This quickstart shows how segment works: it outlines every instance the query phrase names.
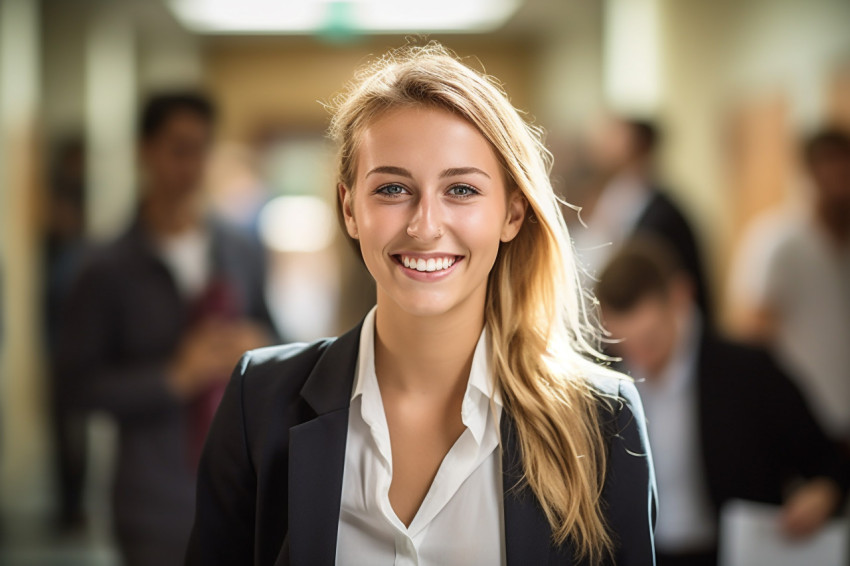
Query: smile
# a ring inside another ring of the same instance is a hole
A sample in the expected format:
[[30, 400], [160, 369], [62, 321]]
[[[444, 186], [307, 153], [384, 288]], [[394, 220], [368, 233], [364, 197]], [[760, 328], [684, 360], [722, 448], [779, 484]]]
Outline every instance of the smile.
[[440, 257], [432, 257], [426, 258], [403, 255], [395, 255], [394, 258], [406, 268], [420, 272], [431, 272], [449, 270], [459, 258], [459, 256], [448, 255]]

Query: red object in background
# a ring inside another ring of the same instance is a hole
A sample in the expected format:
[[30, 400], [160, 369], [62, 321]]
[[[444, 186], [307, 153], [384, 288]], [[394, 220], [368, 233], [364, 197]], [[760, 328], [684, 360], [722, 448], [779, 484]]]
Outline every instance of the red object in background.
[[[214, 416], [223, 396], [228, 376], [224, 375], [210, 381], [214, 384], [204, 390], [188, 404], [189, 460], [193, 470], [197, 468], [204, 442]], [[241, 301], [236, 289], [226, 278], [219, 276], [213, 278], [192, 306], [190, 316], [190, 327], [211, 319], [235, 321], [242, 317]]]

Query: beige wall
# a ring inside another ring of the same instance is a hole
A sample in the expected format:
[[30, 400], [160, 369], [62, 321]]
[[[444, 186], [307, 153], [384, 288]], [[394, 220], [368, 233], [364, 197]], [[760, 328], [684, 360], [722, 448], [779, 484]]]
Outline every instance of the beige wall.
[[[371, 56], [378, 55], [405, 42], [401, 36], [362, 40], [348, 45], [335, 45], [308, 38], [246, 38], [210, 40], [205, 49], [205, 63], [208, 85], [220, 104], [222, 115], [221, 134], [224, 139], [246, 142], [265, 128], [322, 131], [327, 125], [329, 114], [319, 101], [329, 101], [353, 75], [354, 70]], [[495, 41], [488, 37], [473, 39], [457, 37], [442, 38], [445, 44], [463, 56], [474, 54], [484, 64], [486, 71], [502, 80], [515, 105], [528, 109], [532, 101], [532, 66], [534, 51], [532, 46], [519, 40]]]
[[[42, 262], [44, 192], [48, 174], [51, 143], [70, 134], [84, 134], [86, 127], [86, 67], [91, 63], [87, 51], [94, 17], [106, 7], [118, 5], [109, 0], [0, 0], [0, 285], [3, 334], [0, 353], [0, 502], [4, 511], [45, 512], [52, 503], [51, 458], [47, 424], [48, 404], [42, 304], [44, 288]], [[129, 71], [139, 92], [176, 83], [199, 82], [201, 72], [195, 39], [182, 30], [161, 9], [146, 0], [125, 0], [120, 7], [132, 23], [129, 40], [137, 46], [135, 65]], [[110, 192], [101, 187], [88, 194], [107, 215], [122, 212], [111, 207], [125, 207], [132, 191], [124, 202], [112, 200]], [[123, 145], [132, 145], [134, 139], [123, 139]], [[125, 130], [125, 138], [134, 134]]]
[[603, 90], [603, 25], [602, 2], [576, 2], [568, 14], [553, 18], [549, 28], [539, 36], [539, 47], [534, 65], [533, 90], [541, 124], [558, 136], [578, 134], [593, 126], [606, 108]]
[[[671, 130], [664, 154], [664, 166], [685, 208], [690, 212], [708, 249], [716, 289], [722, 289], [730, 256], [741, 226], [760, 210], [783, 197], [795, 184], [793, 148], [798, 134], [826, 120], [829, 78], [850, 53], [850, 34], [846, 33], [850, 15], [850, 2], [839, 0], [752, 0], [745, 2], [733, 0], [662, 0], [664, 105], [660, 114]], [[732, 144], [736, 140], [749, 145], [745, 149]]]
[[44, 367], [44, 353], [41, 347], [41, 310], [39, 238], [39, 150], [38, 107], [40, 91], [39, 6], [35, 0], [6, 0], [0, 4], [0, 276], [2, 341], [0, 345], [0, 419], [0, 440], [3, 501], [10, 495], [24, 493], [31, 498], [45, 498], [46, 494], [39, 492], [44, 452], [41, 387]]

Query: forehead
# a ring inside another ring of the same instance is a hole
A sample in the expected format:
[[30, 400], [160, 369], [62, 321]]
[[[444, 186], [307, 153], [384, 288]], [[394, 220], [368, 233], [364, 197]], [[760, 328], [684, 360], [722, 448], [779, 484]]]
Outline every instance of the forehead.
[[671, 312], [672, 307], [667, 296], [663, 293], [659, 292], [650, 292], [641, 297], [632, 305], [628, 308], [623, 310], [613, 308], [609, 305], [602, 303], [602, 309], [603, 315], [607, 321], [614, 322], [627, 322], [631, 321], [655, 319], [661, 315]]
[[358, 173], [367, 172], [372, 166], [393, 165], [417, 169], [424, 173], [437, 168], [475, 166], [493, 173], [500, 173], [500, 162], [492, 146], [476, 127], [463, 117], [442, 108], [426, 106], [412, 106], [392, 109], [381, 114], [362, 129], [359, 136], [356, 158]]

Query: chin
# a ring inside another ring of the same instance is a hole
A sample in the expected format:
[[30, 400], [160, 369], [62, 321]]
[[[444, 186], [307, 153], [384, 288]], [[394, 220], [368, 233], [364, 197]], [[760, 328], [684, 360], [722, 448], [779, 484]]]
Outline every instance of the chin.
[[379, 296], [379, 300], [386, 304], [393, 310], [410, 316], [426, 318], [445, 315], [460, 308], [474, 298], [470, 296], [460, 297], [455, 293], [448, 293], [444, 291], [430, 290], [413, 290], [409, 288], [394, 289], [388, 293], [386, 287]]
[[427, 296], [421, 297], [414, 297], [408, 296], [398, 300], [392, 298], [398, 309], [409, 315], [417, 317], [434, 317], [443, 315], [449, 313], [457, 306], [456, 302], [440, 297], [431, 297]]
[[459, 311], [465, 311], [480, 302], [481, 313], [483, 313], [486, 294], [486, 278], [483, 284], [471, 288], [463, 278], [469, 276], [464, 272], [458, 272], [451, 275], [451, 279], [438, 282], [425, 283], [412, 281], [400, 273], [397, 266], [393, 265], [393, 269], [388, 273], [380, 273], [376, 280], [379, 289], [378, 300], [387, 305], [390, 310], [410, 316], [424, 318], [444, 316]]

